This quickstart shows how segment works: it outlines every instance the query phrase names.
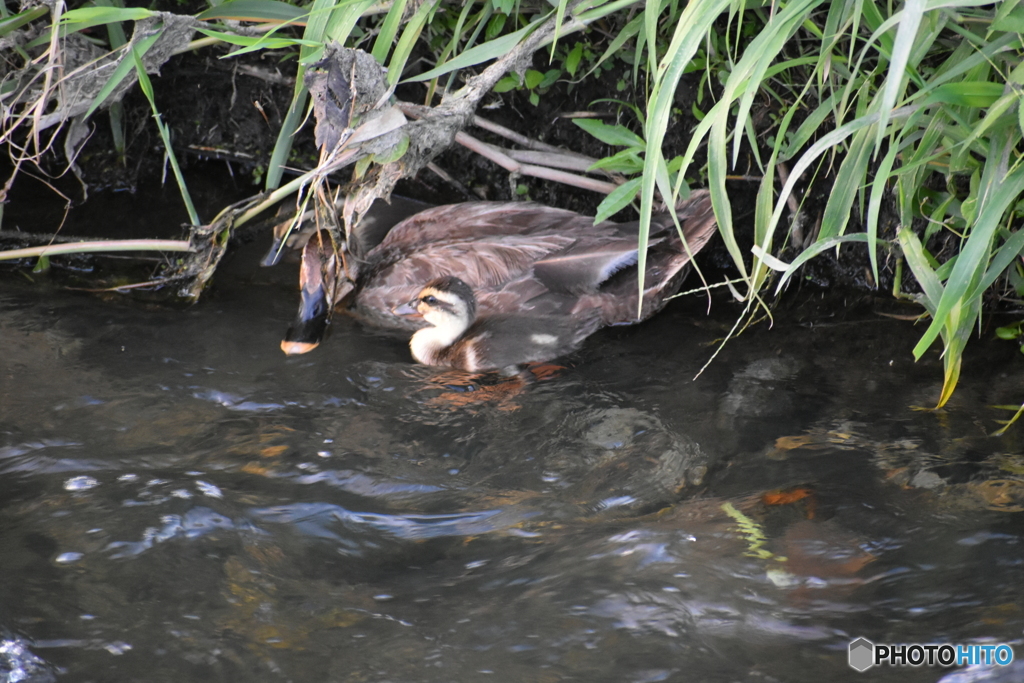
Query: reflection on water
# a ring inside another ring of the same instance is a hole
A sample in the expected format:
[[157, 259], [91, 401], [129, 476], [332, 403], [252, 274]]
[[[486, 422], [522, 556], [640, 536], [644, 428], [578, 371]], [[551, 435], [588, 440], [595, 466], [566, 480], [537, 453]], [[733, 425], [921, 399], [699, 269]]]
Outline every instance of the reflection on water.
[[[295, 681], [809, 681], [862, 679], [846, 665], [846, 645], [858, 635], [879, 642], [1009, 642], [1020, 646], [1024, 460], [1018, 431], [991, 439], [999, 414], [989, 406], [1020, 400], [1024, 366], [1014, 350], [982, 342], [949, 409], [939, 413], [915, 410], [935, 400], [941, 375], [937, 356], [912, 364], [915, 330], [864, 309], [822, 326], [819, 315], [794, 311], [733, 341], [699, 381], [690, 381], [732, 321], [726, 302], [708, 319], [700, 302], [681, 302], [643, 327], [602, 331], [568, 365], [517, 378], [469, 377], [410, 365], [405, 342], [339, 319], [329, 342], [313, 355], [286, 359], [277, 346], [296, 299], [290, 288], [256, 280], [225, 276], [207, 301], [184, 311], [31, 290], [6, 282], [0, 295], [0, 645], [0, 680]], [[872, 670], [873, 679], [936, 681], [945, 670], [908, 668]]]

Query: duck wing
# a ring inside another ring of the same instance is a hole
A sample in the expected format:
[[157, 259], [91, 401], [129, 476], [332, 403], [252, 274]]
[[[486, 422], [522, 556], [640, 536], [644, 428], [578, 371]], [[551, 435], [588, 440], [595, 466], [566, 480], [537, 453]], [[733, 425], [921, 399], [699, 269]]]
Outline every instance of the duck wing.
[[492, 289], [530, 273], [535, 263], [553, 253], [561, 251], [574, 242], [573, 237], [556, 234], [481, 238], [458, 242], [427, 244], [411, 254], [398, 254], [378, 269], [373, 281], [394, 285], [420, 285], [436, 277], [453, 274], [475, 289]]
[[471, 202], [435, 207], [412, 216], [393, 227], [381, 244], [383, 249], [396, 249], [404, 253], [413, 252], [428, 244], [479, 240], [499, 236], [526, 236], [550, 233], [570, 234], [583, 229], [594, 229], [593, 219], [565, 210], [527, 202]]
[[[594, 239], [580, 240], [570, 247], [556, 254], [537, 261], [534, 265], [534, 271], [537, 278], [552, 291], [580, 294], [595, 291], [606, 281], [618, 272], [636, 265], [638, 261], [638, 244], [635, 234], [632, 238]], [[655, 238], [648, 243], [650, 247], [662, 242], [664, 238]]]
[[376, 254], [382, 260], [372, 268], [374, 275], [361, 289], [355, 303], [355, 314], [373, 323], [403, 329], [415, 329], [423, 324], [391, 314], [392, 309], [409, 301], [418, 294], [424, 283], [441, 276], [454, 276], [466, 282], [476, 293], [483, 313], [521, 310], [525, 302], [546, 292], [545, 286], [533, 278], [533, 264], [547, 255], [564, 249], [574, 242], [573, 238], [557, 234], [531, 236], [513, 235], [475, 239], [457, 242], [425, 244], [411, 253], [381, 250]]
[[603, 283], [599, 291], [581, 295], [574, 304], [571, 314], [578, 315], [595, 308], [601, 310], [606, 325], [632, 324], [646, 319], [662, 308], [669, 297], [677, 293], [689, 271], [691, 260], [707, 243], [718, 229], [708, 191], [692, 191], [690, 198], [677, 208], [682, 234], [686, 241], [685, 248], [670, 215], [663, 214], [652, 217], [652, 233], [665, 236], [650, 247], [647, 257], [642, 305], [638, 312], [637, 299], [638, 284], [636, 269], [620, 271]]

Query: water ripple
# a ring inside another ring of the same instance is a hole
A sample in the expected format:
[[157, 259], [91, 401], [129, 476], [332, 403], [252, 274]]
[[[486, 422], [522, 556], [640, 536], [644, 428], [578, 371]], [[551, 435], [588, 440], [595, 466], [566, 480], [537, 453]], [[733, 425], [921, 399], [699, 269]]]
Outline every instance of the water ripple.
[[370, 497], [379, 497], [433, 493], [444, 491], [443, 487], [421, 483], [399, 483], [392, 480], [386, 480], [349, 470], [332, 470], [313, 474], [298, 475], [295, 479], [298, 483], [305, 484], [325, 483], [349, 492]]
[[400, 539], [415, 540], [452, 536], [474, 535], [506, 529], [538, 514], [537, 512], [512, 509], [501, 509], [445, 514], [393, 514], [354, 512], [337, 505], [322, 503], [297, 503], [289, 505], [255, 509], [250, 512], [257, 519], [268, 523], [292, 524], [305, 533], [318, 537], [339, 538], [330, 528], [337, 523], [352, 531], [384, 533]]
[[108, 463], [90, 459], [60, 458], [44, 455], [38, 452], [58, 448], [70, 448], [84, 446], [81, 442], [57, 439], [45, 439], [37, 441], [24, 443], [12, 446], [0, 447], [0, 474], [18, 473], [47, 474], [74, 472], [105, 470], [111, 467]]
[[231, 519], [206, 507], [197, 507], [190, 510], [183, 515], [171, 514], [162, 517], [163, 526], [159, 528], [149, 527], [143, 532], [141, 541], [119, 541], [108, 544], [105, 550], [114, 551], [111, 558], [124, 558], [138, 555], [158, 544], [174, 538], [195, 539], [220, 529], [233, 529], [237, 527]]
[[263, 413], [277, 411], [286, 407], [281, 403], [261, 403], [249, 400], [243, 397], [212, 389], [193, 391], [193, 396], [200, 400], [209, 401], [235, 411]]

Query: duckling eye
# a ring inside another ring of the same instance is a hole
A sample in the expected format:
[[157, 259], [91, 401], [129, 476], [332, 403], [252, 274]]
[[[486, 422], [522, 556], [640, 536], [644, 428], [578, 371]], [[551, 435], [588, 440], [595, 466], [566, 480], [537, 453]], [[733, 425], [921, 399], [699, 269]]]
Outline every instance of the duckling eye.
[[420, 300], [429, 305], [434, 305], [438, 303], [438, 301], [435, 296], [431, 295], [427, 295]]

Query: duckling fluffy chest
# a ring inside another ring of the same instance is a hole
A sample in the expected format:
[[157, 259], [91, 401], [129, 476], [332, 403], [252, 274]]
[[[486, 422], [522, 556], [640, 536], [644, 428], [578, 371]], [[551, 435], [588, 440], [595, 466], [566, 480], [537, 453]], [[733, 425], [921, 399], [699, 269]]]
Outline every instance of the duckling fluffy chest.
[[416, 332], [410, 340], [410, 349], [415, 361], [426, 365], [459, 367], [472, 372], [482, 370], [475, 344], [466, 342], [475, 341], [480, 342], [486, 339], [487, 333], [471, 339], [459, 339], [466, 336], [461, 331], [440, 326], [424, 328]]

